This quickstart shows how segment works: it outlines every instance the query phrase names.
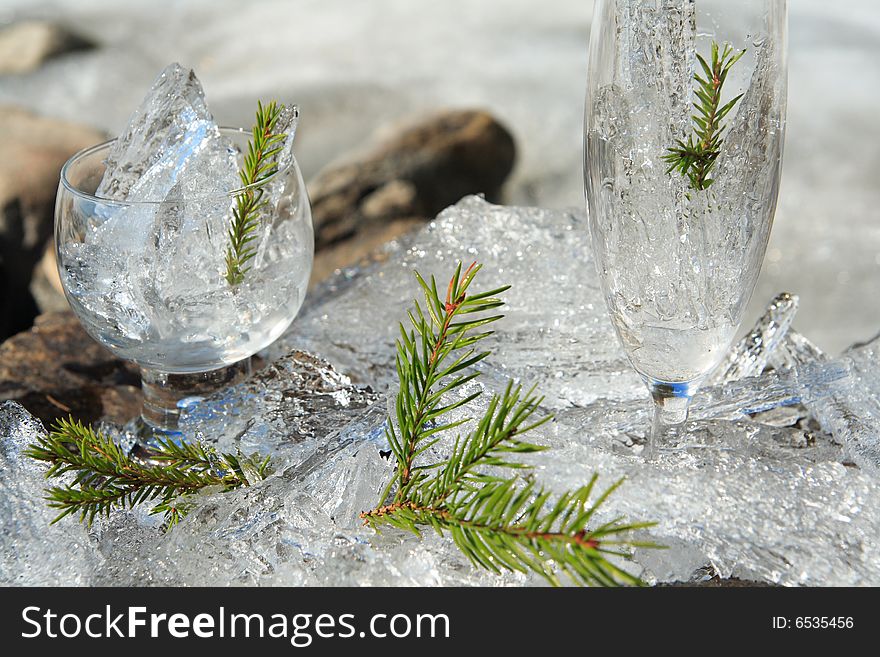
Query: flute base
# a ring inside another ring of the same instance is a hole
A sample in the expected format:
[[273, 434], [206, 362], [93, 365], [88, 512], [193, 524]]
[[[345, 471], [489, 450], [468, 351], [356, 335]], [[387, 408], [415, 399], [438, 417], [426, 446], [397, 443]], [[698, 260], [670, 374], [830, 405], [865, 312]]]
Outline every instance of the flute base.
[[650, 379], [646, 379], [646, 383], [650, 391], [653, 403], [653, 410], [651, 426], [647, 439], [644, 454], [647, 459], [655, 459], [662, 450], [673, 448], [680, 443], [687, 419], [691, 400], [702, 380], [687, 382], [667, 382]]

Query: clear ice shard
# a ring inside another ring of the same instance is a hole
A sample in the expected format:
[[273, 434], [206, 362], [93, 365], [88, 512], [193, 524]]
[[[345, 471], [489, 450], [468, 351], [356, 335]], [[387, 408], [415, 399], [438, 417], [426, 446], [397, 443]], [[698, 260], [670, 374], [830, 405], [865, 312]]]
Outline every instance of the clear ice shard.
[[709, 377], [710, 383], [725, 383], [747, 377], [759, 375], [767, 367], [778, 345], [787, 335], [797, 311], [799, 299], [796, 295], [781, 293], [771, 301], [765, 313], [751, 331], [729, 351], [726, 357]]
[[[828, 363], [829, 358], [809, 340], [790, 328], [796, 312], [798, 299], [795, 295], [784, 293], [776, 297], [754, 329], [737, 345], [710, 378], [712, 382], [723, 383], [758, 374], [768, 365], [779, 371], [824, 371], [824, 375], [814, 377], [801, 393], [809, 398], [812, 415], [824, 430], [845, 446], [848, 458], [859, 467], [880, 474], [880, 388], [876, 383], [880, 374], [880, 360], [877, 353], [876, 340], [851, 348], [840, 361]], [[792, 398], [801, 401], [800, 394], [793, 394]]]
[[163, 181], [166, 192], [173, 186], [173, 179], [185, 159], [204, 138], [214, 121], [206, 105], [202, 87], [192, 70], [173, 63], [165, 68], [158, 77], [142, 103], [130, 117], [127, 127], [112, 146], [106, 160], [106, 172], [97, 190], [97, 196], [125, 201], [132, 193], [135, 199], [155, 201], [164, 200], [166, 194], [156, 195], [153, 186], [159, 186]]
[[[293, 146], [299, 119], [299, 108], [295, 105], [285, 105], [280, 111], [275, 126], [275, 133], [286, 135], [276, 156], [277, 171], [284, 171], [292, 165], [294, 159]], [[283, 176], [277, 176], [267, 182], [264, 188], [264, 192], [268, 207], [276, 209], [281, 198], [285, 185]], [[263, 264], [272, 228], [268, 227], [263, 233], [260, 240], [256, 245], [256, 252], [253, 265], [259, 268]]]
[[51, 585], [63, 582], [72, 585], [84, 585], [90, 581], [92, 573], [101, 565], [103, 558], [90, 542], [86, 530], [81, 526], [49, 525], [57, 513], [46, 506], [43, 498], [44, 468], [23, 456], [22, 451], [39, 436], [45, 433], [43, 425], [16, 402], [8, 401], [0, 403], [0, 501], [0, 581], [5, 585]]
[[275, 125], [275, 132], [279, 134], [284, 134], [285, 137], [280, 150], [277, 156], [278, 170], [284, 170], [293, 162], [293, 145], [298, 124], [299, 118], [299, 108], [295, 105], [285, 105], [281, 110]]
[[[2, 498], [2, 582], [135, 585], [229, 584], [348, 585], [484, 585], [541, 583], [536, 577], [509, 574], [498, 577], [470, 565], [449, 539], [426, 532], [421, 539], [391, 530], [379, 535], [362, 526], [357, 513], [373, 506], [392, 469], [383, 435], [389, 395], [394, 393], [394, 342], [397, 322], [418, 292], [411, 270], [446, 278], [459, 260], [483, 262], [478, 287], [512, 284], [480, 381], [488, 393], [499, 390], [510, 377], [537, 384], [556, 420], [539, 428], [531, 438], [552, 448], [534, 457], [538, 481], [556, 492], [582, 484], [596, 471], [605, 485], [625, 476], [625, 484], [610, 498], [596, 522], [620, 515], [659, 522], [642, 537], [670, 547], [663, 551], [639, 550], [628, 567], [651, 583], [703, 579], [706, 572], [788, 585], [880, 585], [880, 489], [876, 464], [880, 418], [880, 348], [876, 340], [830, 359], [789, 328], [794, 305], [780, 298], [751, 334], [762, 342], [745, 340], [726, 363], [727, 377], [698, 391], [683, 443], [649, 463], [639, 455], [651, 401], [620, 351], [597, 285], [583, 212], [500, 207], [471, 196], [445, 211], [422, 232], [390, 245], [375, 264], [346, 271], [315, 293], [292, 328], [268, 353], [273, 362], [253, 378], [187, 409], [183, 422], [185, 435], [223, 447], [273, 455], [277, 471], [263, 483], [227, 494], [205, 495], [186, 519], [167, 535], [144, 513], [118, 512], [87, 531], [70, 519], [46, 529], [52, 515], [40, 501], [41, 467], [20, 459], [20, 447], [42, 429], [16, 405], [0, 406], [3, 462], [1, 484], [27, 503]], [[457, 416], [477, 416], [489, 401], [485, 395]], [[430, 457], [443, 458], [447, 442], [436, 445]]]
[[814, 414], [822, 428], [843, 443], [850, 460], [861, 469], [876, 477], [880, 476], [880, 382], [880, 338], [875, 337], [870, 343], [850, 348], [841, 359], [847, 369], [848, 377], [828, 384], [828, 394], [819, 399], [814, 406]]
[[[226, 226], [233, 202], [223, 195], [240, 187], [237, 146], [220, 131], [206, 105], [202, 87], [192, 70], [174, 63], [164, 69], [107, 154], [105, 173], [96, 193], [120, 200], [162, 202], [140, 205], [102, 206], [103, 220], [87, 238], [87, 249], [92, 248], [98, 261], [109, 269], [93, 287], [99, 297], [115, 299], [105, 288], [116, 281], [131, 279], [130, 284], [118, 288], [133, 299], [121, 298], [115, 307], [148, 308], [157, 302], [172, 309], [220, 278], [219, 269], [224, 257]], [[161, 319], [161, 312], [136, 325], [131, 337], [142, 339], [147, 333], [170, 333], [177, 329]], [[127, 276], [126, 264], [133, 258], [144, 260], [141, 268], [148, 277]], [[214, 297], [209, 303], [229, 306]], [[201, 272], [201, 276], [193, 276], [192, 271]]]

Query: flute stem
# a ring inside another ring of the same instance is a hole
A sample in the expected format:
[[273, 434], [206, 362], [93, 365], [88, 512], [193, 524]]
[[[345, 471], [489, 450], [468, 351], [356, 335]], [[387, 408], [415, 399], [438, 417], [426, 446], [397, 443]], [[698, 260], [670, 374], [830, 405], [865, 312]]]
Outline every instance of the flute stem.
[[660, 450], [671, 447], [677, 444], [688, 415], [689, 404], [700, 382], [663, 382], [649, 379], [647, 383], [653, 400], [653, 411], [652, 422], [645, 452], [646, 458], [651, 459], [656, 457]]

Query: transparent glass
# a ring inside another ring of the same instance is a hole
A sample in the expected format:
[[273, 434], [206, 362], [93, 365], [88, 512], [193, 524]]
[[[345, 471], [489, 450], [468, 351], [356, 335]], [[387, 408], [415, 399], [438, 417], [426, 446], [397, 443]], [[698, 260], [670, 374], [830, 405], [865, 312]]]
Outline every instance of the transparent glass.
[[[55, 240], [59, 273], [67, 299], [88, 333], [118, 356], [140, 365], [145, 399], [142, 419], [148, 426], [163, 431], [176, 431], [178, 412], [193, 396], [200, 396], [249, 374], [249, 358], [281, 335], [296, 316], [304, 300], [312, 267], [314, 244], [310, 205], [297, 161], [272, 176], [273, 201], [263, 213], [252, 244], [256, 253], [242, 282], [233, 286], [225, 279], [229, 224], [236, 198], [243, 190], [151, 202], [118, 201], [95, 196], [112, 140], [75, 154], [63, 167], [56, 201]], [[239, 151], [245, 150], [251, 134], [243, 129], [222, 128]]]
[[[785, 0], [596, 0], [591, 33], [585, 115], [585, 183], [592, 241], [598, 272], [612, 322], [629, 360], [648, 386], [654, 402], [654, 419], [648, 444], [652, 450], [676, 434], [687, 417], [689, 401], [708, 373], [719, 363], [734, 338], [759, 275], [775, 212], [783, 150], [786, 100], [787, 9]], [[721, 85], [721, 107], [743, 93], [723, 121], [722, 141], [707, 189], [697, 188], [663, 159], [670, 147], [694, 134], [697, 96], [694, 75], [703, 73], [698, 54], [711, 64], [712, 42], [746, 53], [734, 64]]]

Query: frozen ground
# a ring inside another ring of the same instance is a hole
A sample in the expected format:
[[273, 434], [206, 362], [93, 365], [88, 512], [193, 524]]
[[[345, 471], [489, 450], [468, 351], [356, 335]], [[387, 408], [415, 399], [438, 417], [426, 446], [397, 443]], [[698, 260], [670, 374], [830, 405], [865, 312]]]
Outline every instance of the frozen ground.
[[[253, 379], [185, 411], [181, 427], [186, 437], [272, 455], [277, 473], [257, 485], [231, 493], [206, 496], [180, 525], [164, 536], [143, 512], [117, 512], [88, 531], [70, 518], [47, 528], [53, 512], [40, 500], [43, 468], [20, 452], [43, 429], [14, 401], [0, 405], [0, 584], [146, 584], [501, 585], [541, 583], [536, 576], [495, 576], [471, 567], [450, 540], [426, 531], [423, 540], [391, 530], [379, 535], [361, 525], [357, 513], [373, 506], [391, 471], [382, 430], [389, 388], [393, 394], [395, 320], [402, 317], [416, 289], [411, 269], [446, 277], [459, 257], [485, 262], [474, 291], [512, 283], [496, 334], [484, 343], [495, 352], [479, 366], [484, 375], [457, 396], [482, 387], [497, 393], [510, 377], [536, 384], [545, 397], [541, 412], [554, 411], [556, 419], [528, 436], [552, 448], [532, 458], [536, 480], [557, 493], [583, 484], [597, 471], [602, 486], [626, 478], [597, 516], [597, 524], [618, 516], [659, 522], [641, 537], [669, 547], [668, 551], [638, 550], [628, 568], [650, 582], [701, 580], [716, 574], [790, 585], [877, 585], [880, 581], [880, 487], [876, 486], [880, 457], [880, 341], [848, 351], [844, 357], [828, 360], [787, 328], [797, 301], [786, 297], [777, 300], [765, 324], [726, 366], [714, 385], [699, 391], [685, 436], [651, 462], [641, 453], [649, 403], [645, 389], [622, 355], [605, 316], [590, 259], [581, 257], [587, 242], [585, 214], [494, 206], [471, 196], [445, 212], [425, 230], [386, 249], [387, 260], [329, 283], [276, 348], [305, 347], [338, 366], [296, 350], [260, 371]], [[488, 402], [486, 395], [447, 416], [449, 420], [480, 415]], [[454, 437], [447, 435], [424, 456], [427, 462], [447, 455]], [[761, 372], [769, 361], [776, 371]]]
[[[304, 111], [298, 154], [307, 176], [363, 140], [387, 121], [439, 106], [485, 105], [506, 122], [516, 135], [521, 157], [506, 194], [509, 203], [557, 207], [582, 205], [581, 134], [587, 43], [593, 4], [587, 0], [514, 1], [510, 0], [450, 0], [440, 3], [406, 0], [320, 0], [237, 2], [230, 0], [124, 3], [93, 0], [1, 0], [0, 22], [23, 16], [54, 16], [102, 43], [104, 48], [59, 60], [28, 76], [0, 78], [0, 102], [18, 102], [47, 114], [90, 123], [116, 133], [159, 70], [173, 59], [194, 67], [202, 79], [218, 120], [231, 124], [249, 123], [255, 98], [273, 96], [298, 102]], [[801, 296], [798, 326], [825, 349], [835, 353], [855, 341], [871, 338], [880, 326], [880, 196], [877, 116], [880, 105], [880, 4], [873, 0], [791, 0], [790, 5], [790, 107], [785, 166], [776, 226], [747, 325], [755, 319], [768, 298], [784, 288]]]

